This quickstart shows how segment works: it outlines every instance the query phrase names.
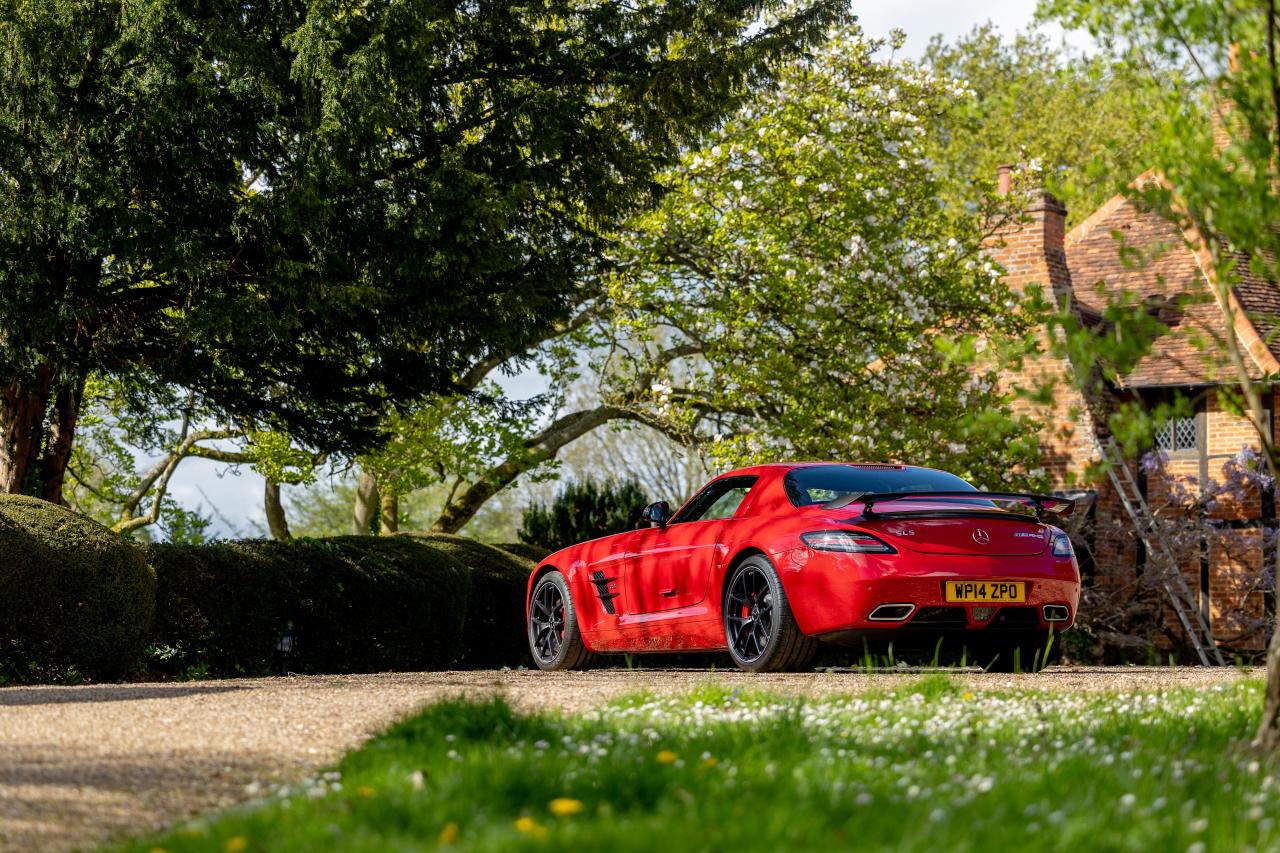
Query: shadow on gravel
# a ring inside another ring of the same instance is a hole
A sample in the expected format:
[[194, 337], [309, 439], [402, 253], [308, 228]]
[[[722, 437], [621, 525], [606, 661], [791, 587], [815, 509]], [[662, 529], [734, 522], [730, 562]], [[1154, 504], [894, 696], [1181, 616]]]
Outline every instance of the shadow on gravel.
[[101, 685], [78, 687], [18, 687], [0, 688], [0, 707], [88, 703], [176, 698], [193, 695], [219, 693], [251, 689], [252, 685], [236, 684], [201, 683], [197, 684], [151, 685], [140, 686], [120, 685]]
[[5, 755], [0, 764], [0, 851], [45, 851], [55, 853], [93, 849], [102, 843], [167, 826], [208, 810], [226, 808], [245, 799], [245, 784], [270, 777], [280, 764], [271, 753], [136, 752], [126, 756], [102, 756], [91, 758], [68, 754], [56, 744], [35, 744]]

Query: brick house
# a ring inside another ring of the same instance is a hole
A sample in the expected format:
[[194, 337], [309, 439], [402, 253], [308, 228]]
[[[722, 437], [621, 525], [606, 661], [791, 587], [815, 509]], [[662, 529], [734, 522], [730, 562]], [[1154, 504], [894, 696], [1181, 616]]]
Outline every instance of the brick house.
[[[1157, 446], [1168, 456], [1167, 472], [1194, 491], [1210, 479], [1222, 479], [1222, 466], [1255, 438], [1249, 422], [1221, 408], [1214, 389], [1234, 375], [1228, 365], [1208, 362], [1196, 337], [1234, 335], [1255, 379], [1280, 374], [1280, 341], [1273, 337], [1273, 318], [1280, 318], [1280, 285], [1248, 278], [1232, 293], [1233, 328], [1214, 299], [1213, 273], [1198, 234], [1181, 232], [1177, 225], [1119, 195], [1067, 232], [1065, 206], [1043, 191], [1030, 197], [1026, 221], [999, 234], [987, 250], [1006, 270], [1006, 283], [1018, 291], [1032, 282], [1051, 290], [1061, 305], [1066, 299], [1083, 323], [1097, 325], [1108, 298], [1124, 291], [1140, 296], [1170, 329], [1136, 367], [1097, 399], [1087, 400], [1062, 382], [1051, 408], [1033, 413], [1047, 425], [1040, 441], [1045, 465], [1059, 489], [1081, 489], [1090, 496], [1089, 521], [1076, 537], [1093, 607], [1119, 606], [1141, 586], [1146, 552], [1106, 475], [1098, 470], [1107, 436], [1107, 414], [1119, 400], [1136, 400], [1152, 405], [1180, 394], [1192, 403], [1195, 414], [1166, 423], [1157, 434]], [[1181, 541], [1177, 555], [1190, 591], [1222, 647], [1247, 654], [1264, 648], [1274, 616], [1272, 583], [1262, 570], [1276, 559], [1261, 546], [1263, 524], [1275, 525], [1275, 495], [1254, 493], [1242, 502], [1224, 503], [1188, 528], [1199, 542]], [[1061, 377], [1069, 366], [1046, 355], [1005, 379], [1012, 387], [1041, 385], [1046, 377]], [[1157, 649], [1175, 647], [1182, 632], [1165, 604], [1153, 604], [1147, 615]], [[1168, 504], [1168, 480], [1163, 476], [1149, 477], [1135, 458], [1126, 460], [1153, 511]], [[1271, 430], [1276, 431], [1275, 406], [1280, 389], [1269, 385], [1265, 393]], [[1002, 169], [1000, 189], [1009, 192], [1008, 170]], [[1185, 294], [1200, 302], [1181, 306], [1177, 297]]]

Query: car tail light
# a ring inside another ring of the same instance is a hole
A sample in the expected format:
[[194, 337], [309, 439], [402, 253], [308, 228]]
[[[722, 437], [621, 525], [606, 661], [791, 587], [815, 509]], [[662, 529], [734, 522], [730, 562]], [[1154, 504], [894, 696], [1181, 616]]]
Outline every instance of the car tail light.
[[894, 548], [870, 534], [858, 531], [835, 530], [807, 532], [801, 535], [802, 541], [811, 548], [817, 550], [853, 553], [873, 553], [886, 554], [897, 553]]
[[1064, 533], [1056, 533], [1053, 538], [1052, 547], [1052, 554], [1056, 557], [1071, 557], [1073, 554], [1072, 546], [1068, 535]]

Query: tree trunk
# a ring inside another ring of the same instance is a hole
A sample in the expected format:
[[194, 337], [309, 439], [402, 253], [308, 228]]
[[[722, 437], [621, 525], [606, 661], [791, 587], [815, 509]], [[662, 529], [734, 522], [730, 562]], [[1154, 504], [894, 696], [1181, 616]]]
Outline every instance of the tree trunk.
[[390, 491], [381, 493], [380, 530], [382, 535], [389, 535], [397, 533], [399, 529], [399, 506], [398, 495]]
[[480, 481], [472, 484], [445, 506], [434, 524], [433, 529], [454, 535], [472, 519], [482, 506], [498, 492], [516, 479], [522, 473], [552, 457], [540, 454], [535, 457], [521, 457], [519, 462], [509, 460], [485, 473]]
[[[1257, 748], [1273, 754], [1280, 753], [1280, 608], [1277, 608], [1276, 620], [1266, 656], [1267, 676], [1263, 713], [1253, 744]], [[1280, 532], [1277, 532], [1272, 555], [1275, 570], [1280, 571]], [[1274, 479], [1280, 467], [1268, 456], [1269, 471]], [[1274, 574], [1275, 589], [1280, 593], [1280, 574]], [[1275, 498], [1280, 495], [1273, 492]]]
[[40, 369], [33, 383], [11, 382], [4, 390], [0, 402], [0, 492], [14, 494], [36, 492], [34, 487], [39, 473], [36, 469], [41, 451], [51, 375], [51, 371], [46, 367]]
[[[1263, 715], [1253, 743], [1255, 747], [1273, 754], [1280, 753], [1280, 607], [1277, 615], [1266, 657], [1267, 677]], [[1272, 128], [1276, 135], [1275, 144], [1280, 151], [1280, 68], [1277, 64], [1276, 38], [1277, 30], [1276, 6], [1274, 0], [1269, 1], [1267, 11], [1267, 38], [1268, 60], [1272, 81]], [[1280, 471], [1274, 448], [1265, 440], [1264, 430], [1259, 429], [1260, 435], [1264, 436], [1262, 447], [1267, 453], [1270, 474], [1274, 478]], [[1276, 567], [1280, 569], [1280, 532], [1273, 547]], [[1275, 589], [1280, 592], [1280, 574], [1274, 576]]]
[[45, 500], [57, 504], [65, 504], [62, 493], [67, 469], [71, 456], [74, 438], [82, 403], [85, 380], [82, 378], [59, 390], [54, 400], [51, 421], [40, 469], [42, 496]]
[[292, 536], [288, 526], [285, 510], [281, 500], [280, 484], [267, 479], [265, 483], [264, 506], [269, 532], [273, 539], [285, 541], [290, 540]]
[[379, 508], [379, 495], [376, 479], [372, 474], [366, 471], [362, 471], [360, 477], [354, 502], [352, 518], [352, 535], [372, 535], [374, 520]]
[[1278, 625], [1270, 641], [1267, 654], [1267, 679], [1263, 715], [1253, 744], [1256, 748], [1272, 753], [1280, 752], [1280, 625]]

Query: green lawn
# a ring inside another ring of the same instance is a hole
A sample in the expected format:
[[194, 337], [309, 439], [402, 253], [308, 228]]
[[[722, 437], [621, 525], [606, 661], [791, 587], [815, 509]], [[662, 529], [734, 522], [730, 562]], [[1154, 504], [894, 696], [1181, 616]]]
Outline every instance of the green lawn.
[[1261, 684], [1252, 682], [1202, 691], [1101, 695], [1012, 692], [970, 693], [942, 675], [894, 691], [809, 701], [735, 693], [711, 685], [677, 700], [637, 696], [580, 717], [522, 716], [500, 702], [437, 705], [352, 753], [333, 771], [246, 808], [125, 847], [132, 850], [418, 850], [451, 843], [469, 851], [556, 847], [567, 850], [775, 850], [788, 849], [997, 850], [1016, 844], [1043, 849], [1166, 851], [1280, 849], [1280, 768], [1241, 749], [1261, 709]]

